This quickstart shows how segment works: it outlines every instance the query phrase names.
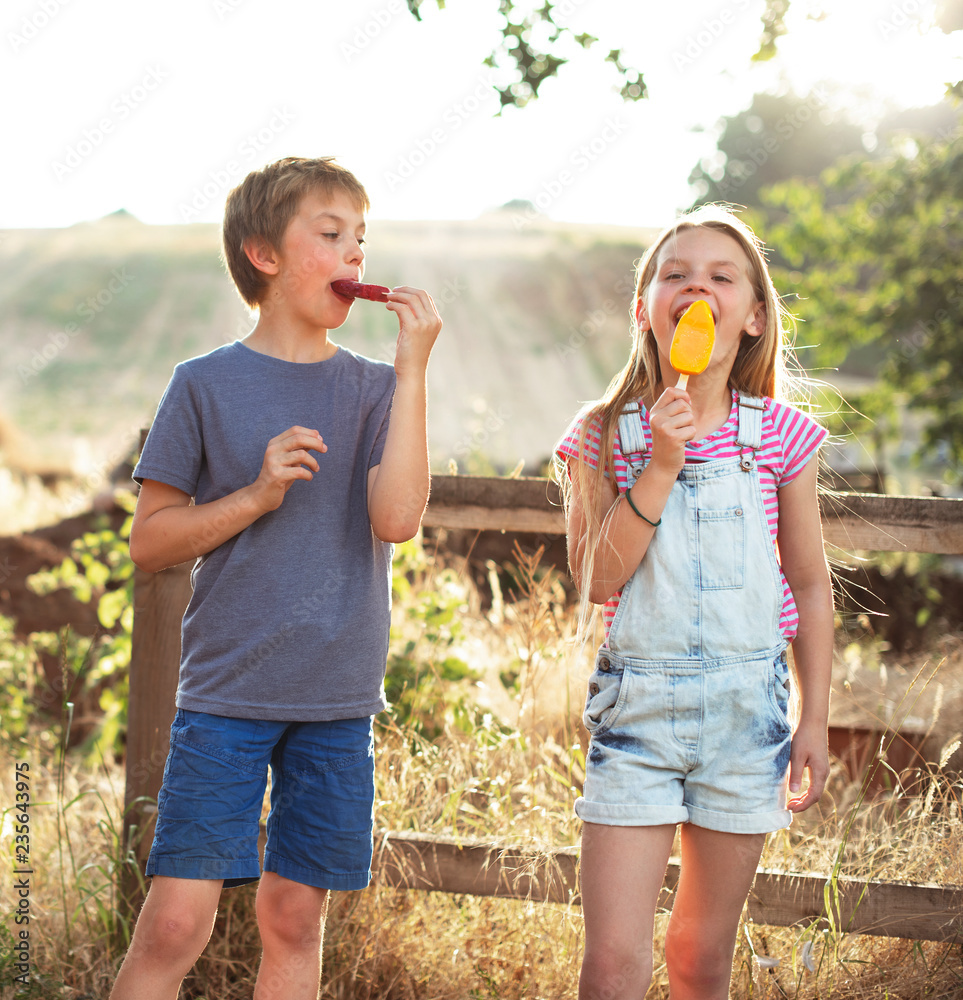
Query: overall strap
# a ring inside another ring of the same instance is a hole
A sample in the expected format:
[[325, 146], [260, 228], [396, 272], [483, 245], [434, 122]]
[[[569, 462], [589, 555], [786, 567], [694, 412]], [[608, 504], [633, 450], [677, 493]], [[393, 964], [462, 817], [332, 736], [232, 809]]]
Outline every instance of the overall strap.
[[[642, 418], [642, 405], [636, 401], [625, 405], [619, 419], [618, 431], [620, 444], [623, 455], [630, 465], [639, 464], [647, 451]], [[629, 456], [639, 456], [638, 462], [633, 462]]]
[[762, 443], [762, 418], [765, 408], [764, 399], [740, 395], [738, 401], [738, 429], [737, 444], [740, 449], [740, 463], [742, 470], [748, 472], [755, 468], [755, 459], [754, 452], [760, 448]]

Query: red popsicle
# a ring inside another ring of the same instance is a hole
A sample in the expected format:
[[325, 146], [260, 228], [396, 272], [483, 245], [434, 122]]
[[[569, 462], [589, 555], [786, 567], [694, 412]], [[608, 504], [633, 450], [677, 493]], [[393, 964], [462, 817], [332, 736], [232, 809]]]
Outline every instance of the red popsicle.
[[390, 289], [386, 286], [364, 283], [348, 279], [338, 279], [331, 282], [331, 287], [337, 294], [350, 298], [361, 298], [374, 301], [386, 302]]

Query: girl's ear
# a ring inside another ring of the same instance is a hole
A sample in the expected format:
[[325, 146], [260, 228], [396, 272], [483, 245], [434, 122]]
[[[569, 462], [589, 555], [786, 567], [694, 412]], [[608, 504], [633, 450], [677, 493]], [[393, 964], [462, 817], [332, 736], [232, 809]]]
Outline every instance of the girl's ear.
[[640, 297], [636, 303], [635, 317], [638, 328], [643, 331], [649, 329], [650, 325], [646, 313], [644, 300]]
[[758, 302], [754, 304], [751, 312], [747, 318], [744, 333], [749, 336], [756, 337], [760, 336], [765, 332], [767, 321], [767, 312], [765, 302]]
[[253, 266], [264, 273], [273, 275], [278, 273], [279, 267], [277, 256], [273, 248], [261, 237], [251, 237], [243, 241], [242, 247], [246, 255]]

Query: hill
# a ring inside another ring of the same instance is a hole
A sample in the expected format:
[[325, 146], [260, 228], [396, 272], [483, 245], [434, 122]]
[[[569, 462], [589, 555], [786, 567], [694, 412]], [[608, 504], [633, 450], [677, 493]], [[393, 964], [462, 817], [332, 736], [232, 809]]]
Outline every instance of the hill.
[[[581, 402], [599, 394], [628, 351], [628, 310], [633, 284], [633, 266], [653, 233], [629, 228], [556, 224], [507, 210], [471, 221], [443, 222], [370, 221], [366, 278], [386, 285], [411, 284], [430, 290], [446, 322], [430, 368], [430, 433], [433, 467], [444, 470], [453, 458], [462, 472], [515, 466], [521, 460], [532, 471], [551, 454], [553, 443]], [[62, 230], [16, 230], [0, 233], [0, 346], [6, 361], [0, 373], [0, 411], [19, 431], [34, 464], [67, 463], [84, 468], [119, 459], [150, 420], [175, 363], [246, 335], [253, 322], [219, 263], [219, 229], [212, 225], [150, 226], [122, 213]], [[396, 320], [389, 312], [360, 302], [333, 339], [352, 349], [387, 361], [393, 357]]]

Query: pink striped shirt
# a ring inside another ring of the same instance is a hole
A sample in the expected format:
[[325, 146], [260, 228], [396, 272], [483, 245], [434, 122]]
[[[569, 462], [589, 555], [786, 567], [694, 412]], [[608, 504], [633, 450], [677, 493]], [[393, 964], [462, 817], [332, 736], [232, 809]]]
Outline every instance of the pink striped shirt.
[[[774, 547], [778, 536], [778, 489], [792, 481], [816, 454], [828, 434], [812, 418], [787, 404], [777, 402], [766, 397], [762, 423], [762, 444], [756, 455], [765, 512]], [[737, 444], [738, 422], [737, 394], [733, 392], [733, 404], [725, 424], [707, 437], [687, 443], [685, 453], [687, 463], [740, 457], [740, 449]], [[787, 643], [794, 638], [798, 627], [798, 613], [790, 587], [783, 574], [783, 603], [779, 626]], [[578, 452], [578, 439], [584, 416], [579, 416], [566, 432], [557, 449], [557, 454], [565, 459], [581, 458]], [[615, 470], [619, 491], [624, 492], [629, 486], [628, 466], [616, 431], [614, 442]], [[598, 466], [600, 428], [596, 419], [586, 435], [584, 460], [594, 468]], [[603, 620], [607, 636], [621, 597], [620, 590], [603, 607]], [[647, 411], [643, 411], [643, 428], [647, 449], [651, 450], [652, 440]]]

